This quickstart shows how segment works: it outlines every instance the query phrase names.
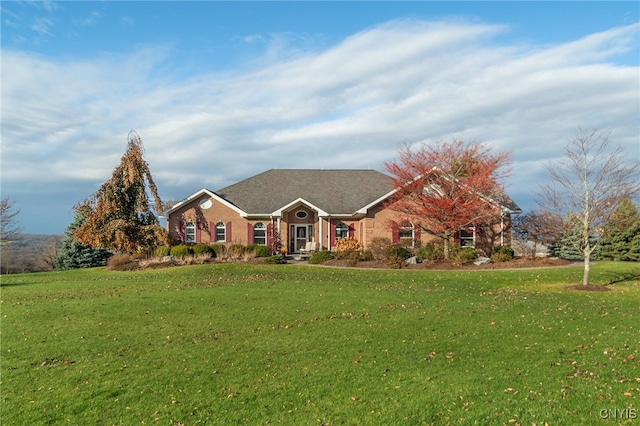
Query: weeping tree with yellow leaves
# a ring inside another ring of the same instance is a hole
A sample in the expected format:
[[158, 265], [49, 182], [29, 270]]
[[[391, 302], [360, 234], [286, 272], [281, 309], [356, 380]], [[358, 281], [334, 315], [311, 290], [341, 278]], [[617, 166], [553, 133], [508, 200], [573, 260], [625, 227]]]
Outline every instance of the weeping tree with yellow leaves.
[[151, 205], [149, 191], [154, 200], [153, 207], [157, 213], [162, 210], [162, 203], [147, 162], [143, 159], [144, 149], [142, 141], [134, 130], [128, 134], [127, 150], [110, 178], [90, 197], [74, 207], [76, 213], [84, 216], [84, 222], [73, 231], [72, 238], [79, 243], [95, 247], [99, 247], [116, 252], [133, 254], [148, 251], [159, 245], [166, 244], [168, 239], [166, 232], [160, 225]]

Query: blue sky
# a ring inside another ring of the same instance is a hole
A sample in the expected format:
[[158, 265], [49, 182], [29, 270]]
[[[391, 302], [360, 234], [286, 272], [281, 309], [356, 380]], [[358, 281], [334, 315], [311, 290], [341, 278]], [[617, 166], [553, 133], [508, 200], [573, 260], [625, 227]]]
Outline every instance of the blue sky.
[[542, 164], [562, 157], [564, 144], [580, 129], [610, 129], [612, 140], [634, 158], [640, 157], [640, 5], [636, 2], [21, 2], [4, 1], [0, 4], [2, 47], [2, 197], [15, 197], [23, 232], [61, 234], [73, 218], [72, 206], [91, 195], [110, 175], [125, 150], [128, 131], [135, 129], [145, 144], [146, 156], [163, 200], [182, 199], [204, 187], [214, 190], [270, 168], [382, 168], [381, 162], [395, 158], [399, 143], [457, 138], [488, 143], [494, 149], [513, 153], [513, 175], [506, 190], [525, 210], [533, 206], [533, 194], [546, 177]]

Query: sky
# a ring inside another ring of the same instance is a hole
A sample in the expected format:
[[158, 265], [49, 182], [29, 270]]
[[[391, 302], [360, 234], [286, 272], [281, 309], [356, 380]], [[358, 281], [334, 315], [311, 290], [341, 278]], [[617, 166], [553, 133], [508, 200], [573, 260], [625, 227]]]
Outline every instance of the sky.
[[135, 130], [145, 146], [145, 156], [163, 201], [183, 199], [203, 188], [216, 190], [271, 168], [375, 169], [384, 172], [383, 162], [396, 160], [400, 145], [462, 139], [471, 143], [484, 143], [497, 152], [511, 152], [512, 173], [504, 189], [524, 211], [535, 208], [535, 192], [549, 179], [545, 167], [562, 159], [567, 142], [581, 131], [608, 130], [613, 146], [621, 146], [628, 158], [640, 160], [640, 2], [206, 2], [106, 1], [100, 2], [0, 2], [1, 35], [1, 196], [15, 199], [23, 233], [62, 234], [73, 218], [73, 206], [92, 195], [111, 175], [126, 150], [128, 132]]

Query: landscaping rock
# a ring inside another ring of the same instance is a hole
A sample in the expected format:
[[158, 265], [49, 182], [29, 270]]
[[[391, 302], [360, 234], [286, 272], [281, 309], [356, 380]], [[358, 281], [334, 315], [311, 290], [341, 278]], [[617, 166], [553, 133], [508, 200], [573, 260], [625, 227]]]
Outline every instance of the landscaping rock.
[[412, 256], [405, 260], [406, 265], [418, 264], [417, 258], [416, 256]]
[[483, 265], [491, 263], [491, 259], [486, 257], [478, 257], [473, 263], [478, 266], [481, 265]]

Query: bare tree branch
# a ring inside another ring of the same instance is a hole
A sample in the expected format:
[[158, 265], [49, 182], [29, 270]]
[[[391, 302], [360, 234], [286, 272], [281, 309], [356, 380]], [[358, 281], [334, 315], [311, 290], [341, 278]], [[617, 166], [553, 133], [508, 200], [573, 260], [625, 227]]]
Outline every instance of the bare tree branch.
[[626, 156], [621, 147], [611, 148], [610, 131], [600, 131], [596, 129], [586, 132], [580, 129], [578, 133], [570, 140], [565, 148], [565, 157], [556, 164], [551, 163], [544, 165], [551, 179], [549, 184], [541, 185], [537, 197], [537, 202], [542, 210], [566, 218], [572, 217], [581, 224], [580, 238], [576, 239], [575, 246], [583, 255], [585, 260], [585, 271], [583, 277], [583, 284], [589, 284], [590, 257], [597, 246], [597, 240], [593, 238], [609, 220], [617, 207], [625, 198], [636, 198], [640, 193], [640, 162]]
[[21, 228], [17, 222], [17, 218], [21, 210], [15, 210], [15, 199], [7, 197], [0, 200], [0, 243], [2, 244], [8, 242], [14, 241], [18, 238]]

